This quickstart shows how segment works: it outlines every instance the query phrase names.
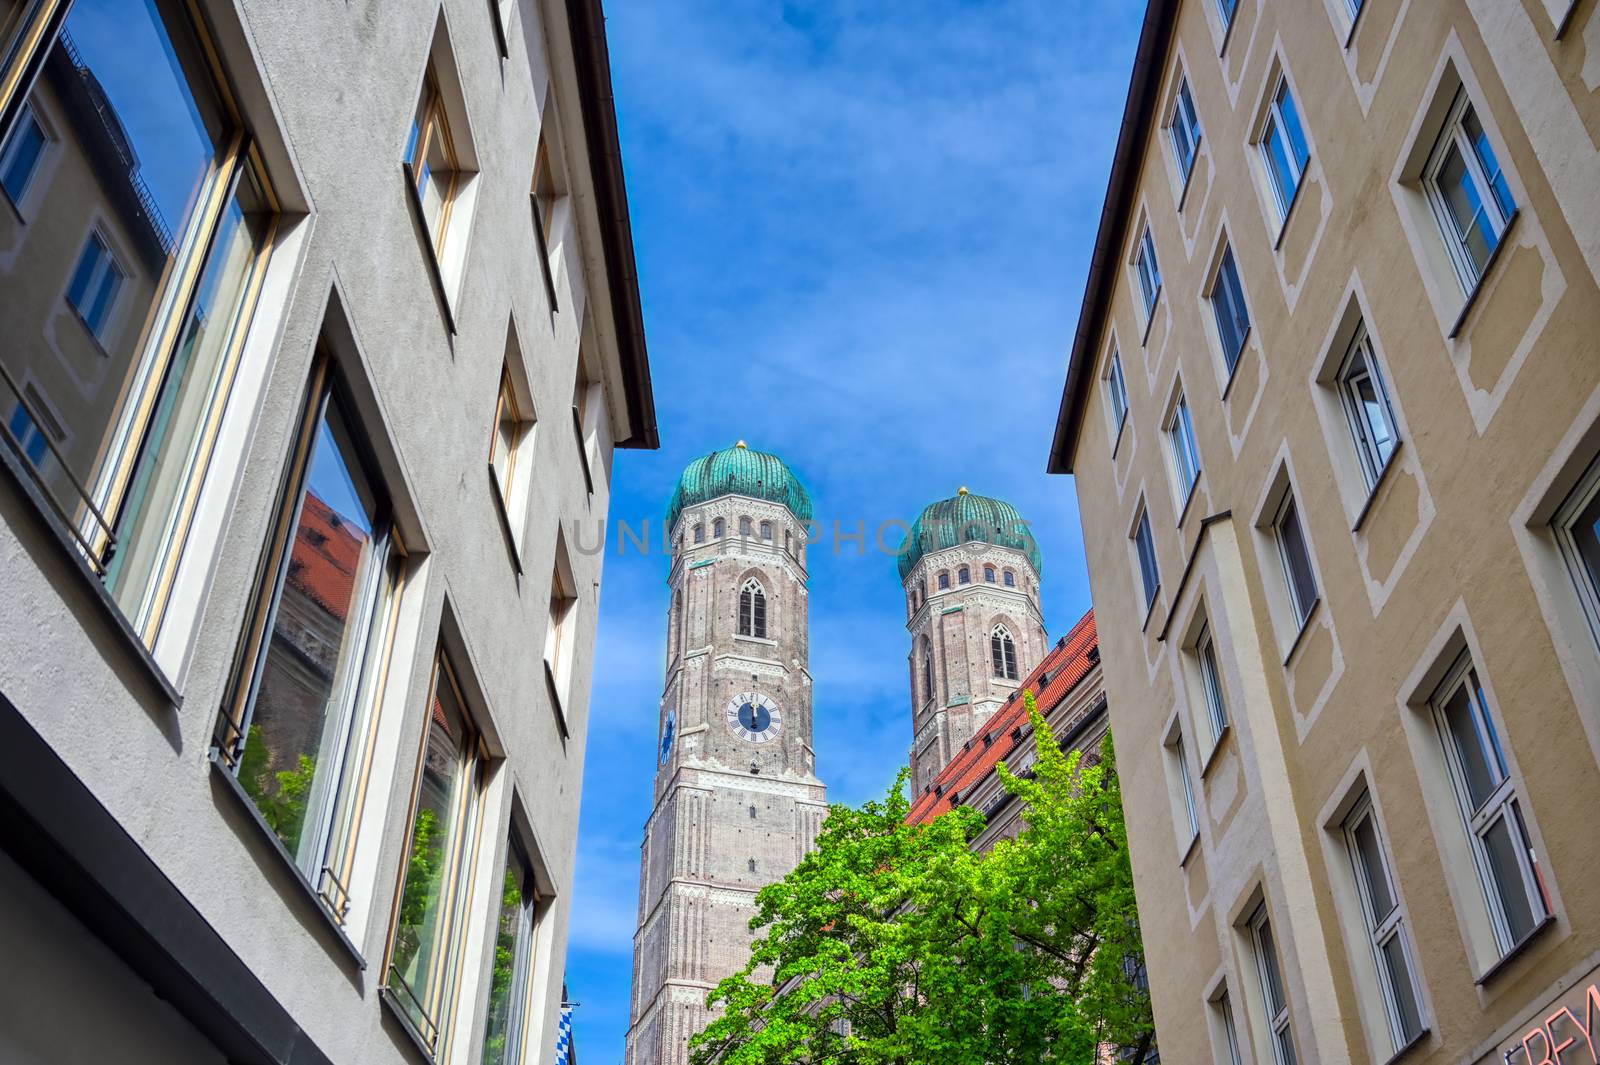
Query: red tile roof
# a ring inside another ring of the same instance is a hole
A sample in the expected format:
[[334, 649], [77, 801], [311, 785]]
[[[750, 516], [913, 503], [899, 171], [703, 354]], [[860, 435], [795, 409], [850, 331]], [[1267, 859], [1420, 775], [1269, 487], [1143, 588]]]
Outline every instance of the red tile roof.
[[364, 532], [342, 517], [315, 493], [307, 490], [292, 551], [288, 576], [289, 584], [313, 600], [337, 620], [343, 622], [349, 611], [354, 590], [355, 574], [369, 540]]
[[[1013, 740], [1012, 733], [1028, 721], [1022, 691], [1033, 691], [1039, 710], [1046, 715], [1096, 666], [1089, 653], [1097, 646], [1097, 630], [1092, 609], [1054, 646], [1035, 670], [1025, 679], [1015, 695], [988, 719], [968, 747], [958, 752], [936, 778], [933, 788], [914, 796], [907, 822], [927, 823], [953, 808], [953, 804], [994, 771], [995, 765], [1015, 752], [1020, 745], [1031, 742], [1031, 736]], [[1040, 681], [1047, 673], [1051, 676], [1040, 692]], [[985, 735], [993, 738], [987, 745], [982, 741]]]

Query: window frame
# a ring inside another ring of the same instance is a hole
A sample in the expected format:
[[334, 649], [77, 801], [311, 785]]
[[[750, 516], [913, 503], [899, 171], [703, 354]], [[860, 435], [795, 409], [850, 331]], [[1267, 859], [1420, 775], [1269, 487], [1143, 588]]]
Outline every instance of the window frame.
[[1569, 576], [1596, 644], [1596, 649], [1600, 651], [1600, 571], [1585, 559], [1573, 531], [1580, 517], [1600, 496], [1600, 455], [1596, 455], [1562, 503], [1552, 520], [1551, 526]]
[[1225, 1044], [1228, 1054], [1228, 1065], [1242, 1065], [1240, 1046], [1236, 1022], [1234, 1017], [1231, 995], [1225, 985], [1210, 1002], [1221, 1019]]
[[1193, 781], [1190, 773], [1186, 742], [1183, 732], [1179, 728], [1169, 744], [1179, 777], [1189, 833], [1188, 839], [1180, 840], [1181, 848], [1185, 853], [1200, 836], [1200, 824], [1198, 808]]
[[1110, 406], [1111, 428], [1114, 438], [1120, 434], [1129, 414], [1128, 395], [1118, 347], [1114, 343], [1102, 378], [1106, 385], [1106, 395]]
[[[1296, 1065], [1298, 1057], [1294, 1044], [1292, 1011], [1281, 956], [1266, 901], [1262, 899], [1246, 922], [1255, 959], [1268, 1037], [1276, 1065]], [[1274, 998], [1282, 999], [1274, 1004]]]
[[[1180, 72], [1178, 86], [1174, 92], [1171, 116], [1167, 124], [1169, 143], [1173, 150], [1181, 180], [1186, 184], [1193, 171], [1203, 139], [1203, 130], [1185, 72]], [[1184, 150], [1185, 141], [1189, 147]]]
[[[31, 100], [24, 101], [6, 134], [3, 153], [0, 153], [0, 189], [21, 217], [25, 202], [29, 199], [37, 178], [55, 142], [55, 137]], [[22, 142], [16, 135], [26, 122], [38, 133], [39, 146], [22, 179], [20, 188], [13, 190], [7, 181], [21, 151]]]
[[1194, 432], [1192, 413], [1187, 403], [1185, 391], [1180, 386], [1161, 429], [1167, 441], [1170, 467], [1173, 477], [1175, 499], [1180, 516], [1198, 483], [1202, 468], [1198, 445]]
[[1004, 623], [996, 625], [991, 631], [990, 640], [992, 674], [997, 679], [1014, 681], [1019, 679], [1018, 659], [1015, 641]]
[[1208, 618], [1202, 620], [1192, 649], [1201, 683], [1201, 689], [1207, 712], [1207, 719], [1211, 728], [1213, 749], [1231, 726], [1214, 635]]
[[[1470, 649], [1463, 649], [1427, 701], [1443, 751], [1448, 772], [1500, 957], [1507, 957], [1554, 915], [1521, 808], [1521, 795], [1504, 750], [1500, 726], [1490, 705]], [[1479, 751], [1487, 767], [1500, 774], [1481, 804], [1474, 805], [1463, 759], [1448, 721], [1446, 706], [1458, 691], [1465, 689], [1475, 734], [1480, 744], [1487, 741], [1490, 748]], [[1505, 886], [1500, 884], [1484, 837], [1502, 820], [1513, 845], [1519, 881], [1530, 912], [1531, 928], [1520, 937], [1514, 935], [1500, 895]]]
[[[1370, 792], [1363, 791], [1341, 823], [1341, 836], [1353, 874], [1381, 991], [1394, 1052], [1401, 1050], [1427, 1029], [1416, 971], [1415, 956], [1406, 926], [1404, 910], [1384, 836]], [[1386, 947], [1397, 941], [1413, 1007], [1416, 1011], [1418, 1031], [1406, 1033], [1394, 976], [1386, 960]], [[1362, 823], [1369, 824], [1379, 865], [1377, 871], [1370, 868], [1358, 840], [1358, 830]], [[1390, 909], [1382, 915], [1377, 912], [1377, 901], [1372, 894], [1372, 884], [1380, 876], [1390, 901]]]
[[[1253, 327], [1249, 304], [1230, 241], [1225, 238], [1217, 262], [1217, 266], [1206, 294], [1206, 300], [1210, 304], [1227, 380], [1231, 382], [1248, 344]], [[1236, 329], [1237, 336], [1230, 352], [1230, 338]]]
[[1008, 569], [1003, 572], [1002, 582], [1004, 587], [1011, 588], [1015, 588], [1016, 584], [1014, 571]]
[[[1279, 225], [1286, 223], [1303, 185], [1312, 159], [1311, 147], [1303, 116], [1286, 73], [1280, 69], [1265, 102], [1261, 127], [1255, 142], [1261, 157], [1278, 212]], [[1279, 173], [1272, 146], [1275, 133], [1283, 153], [1283, 160], [1291, 169], [1292, 173]], [[1285, 113], [1285, 100], [1301, 143], [1297, 147], [1304, 150], [1304, 158], [1297, 158], [1295, 145]], [[1290, 188], [1283, 187], [1286, 180], [1291, 182]]]
[[[500, 493], [503, 506], [509, 512], [515, 496], [517, 460], [533, 423], [522, 416], [509, 365], [503, 365], [495, 411], [495, 427], [492, 433], [489, 461], [496, 474], [495, 483]], [[508, 408], [514, 432], [505, 449], [507, 453], [504, 469], [501, 469], [497, 461], [500, 448], [500, 428]]]
[[[506, 1042], [500, 1060], [505, 1065], [515, 1065], [524, 1059], [529, 1048], [530, 1022], [533, 1010], [534, 970], [537, 963], [537, 937], [546, 909], [546, 899], [539, 886], [535, 864], [527, 846], [522, 842], [522, 833], [514, 826], [508, 837], [506, 859], [503, 868], [508, 876], [512, 871], [512, 862], [519, 862], [523, 873], [524, 897], [517, 913], [517, 932], [514, 948], [512, 982], [508, 992], [510, 1010], [506, 1026]], [[503, 888], [498, 898], [490, 934], [496, 941], [496, 952], [492, 952], [486, 987], [484, 1046], [480, 1048], [479, 1060], [486, 1060], [493, 991], [493, 976], [498, 944], [498, 927], [504, 916]]]
[[1146, 615], [1152, 609], [1159, 597], [1161, 586], [1159, 563], [1156, 554], [1147, 506], [1141, 501], [1130, 539], [1135, 543], [1135, 571], [1141, 582], [1141, 589], [1144, 593]]
[[1163, 282], [1150, 224], [1146, 220], [1136, 245], [1132, 263], [1138, 283], [1146, 326], [1153, 320], [1154, 311], [1159, 302], [1163, 287]]
[[768, 597], [760, 580], [752, 575], [742, 583], [739, 593], [737, 625], [736, 632], [738, 636], [757, 639], [770, 639]]
[[[435, 257], [443, 257], [453, 207], [461, 188], [463, 171], [437, 75], [430, 58], [424, 77], [422, 92], [413, 119], [413, 133], [409, 135], [403, 159], [409, 169], [411, 189], [423, 211]], [[445, 157], [449, 164], [448, 180], [444, 185], [437, 224], [426, 217], [424, 186], [433, 172], [426, 160], [435, 135], [439, 136]]]
[[[1466, 116], [1470, 111], [1488, 140], [1489, 133], [1464, 83], [1457, 88], [1422, 170], [1420, 183], [1437, 225], [1449, 259], [1454, 267], [1464, 295], [1470, 297], [1485, 276], [1519, 208], [1510, 185], [1510, 177], [1493, 143], [1488, 146], [1494, 156], [1498, 174], [1512, 203], [1507, 211], [1478, 149], [1465, 132]], [[1453, 149], [1462, 161], [1465, 178], [1472, 182], [1476, 199], [1494, 238], [1488, 247], [1481, 269], [1472, 259], [1466, 247], [1466, 235], [1460, 232], [1438, 177]]]
[[[1296, 631], [1302, 629], [1308, 622], [1321, 598], [1320, 584], [1312, 561], [1310, 544], [1295, 491], [1291, 487], [1285, 491], [1274, 512], [1271, 528], [1284, 578], [1291, 617]], [[1286, 524], [1292, 517], [1298, 541], [1304, 555], [1304, 566], [1311, 583], [1309, 601], [1302, 601], [1303, 589], [1299, 588], [1284, 531]]]
[[950, 589], [950, 579], [948, 571], [941, 571], [937, 577], [937, 589], [941, 591]]
[[[1334, 376], [1334, 383], [1369, 494], [1374, 490], [1398, 448], [1402, 439], [1388, 387], [1364, 321], [1356, 325], [1356, 332]], [[1381, 455], [1377, 444], [1370, 435], [1365, 403], [1355, 388], [1355, 382], [1362, 374], [1371, 382], [1389, 435], [1388, 455]]]

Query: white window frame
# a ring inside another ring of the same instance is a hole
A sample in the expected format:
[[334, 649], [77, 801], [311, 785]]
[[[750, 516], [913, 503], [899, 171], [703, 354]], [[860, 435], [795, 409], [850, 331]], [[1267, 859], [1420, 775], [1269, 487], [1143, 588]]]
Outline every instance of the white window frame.
[[[1178, 86], [1174, 94], [1172, 114], [1168, 123], [1168, 134], [1181, 177], [1186, 183], [1193, 170], [1203, 138], [1203, 131], [1188, 83], [1186, 74], [1180, 74]], [[1188, 151], [1183, 150], [1185, 141], [1188, 145]]]
[[1180, 388], [1162, 428], [1167, 439], [1177, 505], [1181, 513], [1198, 482], [1202, 467], [1197, 441], [1194, 434], [1192, 414], [1186, 401], [1185, 393]]
[[[1497, 945], [1503, 958], [1522, 942], [1512, 934], [1484, 836], [1503, 818], [1515, 848], [1519, 881], [1528, 903], [1533, 923], [1529, 936], [1551, 916], [1551, 907], [1541, 886], [1536, 859], [1521, 810], [1520, 796], [1504, 752], [1500, 729], [1491, 710], [1470, 651], [1463, 650], [1429, 700], [1486, 905]], [[1474, 809], [1464, 766], [1445, 713], [1446, 704], [1465, 685], [1476, 736], [1490, 744], [1484, 763], [1500, 777], [1483, 803]]]
[[1125, 380], [1118, 348], [1113, 344], [1103, 379], [1106, 383], [1106, 391], [1111, 416], [1113, 438], [1119, 433], [1128, 415], [1128, 398]]
[[1600, 649], [1600, 572], [1596, 572], [1583, 556], [1573, 531], [1581, 514], [1600, 494], [1600, 457], [1597, 457], [1590, 465], [1576, 486], [1559, 508], [1552, 523], [1553, 530], [1593, 636]]
[[[1455, 149], [1462, 159], [1466, 177], [1474, 184], [1481, 210], [1494, 236], [1494, 242], [1488, 250], [1484, 270], [1492, 261], [1516, 210], [1515, 202], [1509, 215], [1494, 192], [1493, 184], [1475, 147], [1465, 133], [1464, 120], [1468, 111], [1478, 112], [1463, 84], [1457, 90], [1423, 170], [1421, 183], [1436, 220], [1448, 255], [1455, 268], [1464, 294], [1471, 295], [1481, 280], [1482, 274], [1466, 249], [1465, 237], [1457, 231], [1454, 218], [1437, 178], [1451, 149]], [[1516, 195], [1510, 190], [1508, 175], [1496, 149], [1497, 172], [1506, 180], [1508, 195]]]
[[1207, 718], [1211, 726], [1213, 746], [1217, 743], [1230, 726], [1230, 722], [1222, 682], [1220, 662], [1217, 656], [1215, 640], [1208, 619], [1202, 621], [1193, 649], [1207, 711]]
[[1150, 225], [1146, 221], [1137, 244], [1133, 264], [1140, 289], [1146, 324], [1150, 321], [1160, 297], [1163, 283]]
[[[103, 230], [96, 225], [90, 233], [73, 265], [66, 292], [67, 302], [82, 325], [98, 343], [105, 344], [124, 288], [130, 276]], [[91, 270], [82, 295], [88, 306], [79, 306], [72, 296], [72, 285], [84, 256], [92, 245], [97, 245], [101, 252]], [[105, 294], [105, 301], [98, 311], [98, 320], [91, 320], [90, 315], [97, 312], [94, 306], [97, 296], [110, 283], [110, 289]]]
[[1185, 739], [1180, 730], [1171, 743], [1172, 754], [1175, 760], [1181, 784], [1189, 834], [1187, 839], [1183, 841], [1186, 850], [1199, 835], [1200, 829], [1197, 805], [1187, 757]]
[[[1388, 1020], [1393, 1051], [1398, 1052], [1426, 1029], [1414, 958], [1397, 883], [1392, 872], [1387, 846], [1370, 794], [1363, 793], [1342, 823], [1344, 845], [1351, 863]], [[1393, 942], [1398, 942], [1404, 975], [1417, 1016], [1418, 1032], [1406, 1034], [1398, 1003], [1398, 993], [1387, 960], [1386, 948]], [[1369, 869], [1357, 841], [1357, 831], [1363, 822], [1370, 824], [1377, 853], [1378, 867]], [[1381, 879], [1392, 905], [1387, 913], [1379, 914], [1371, 890], [1372, 883]]]
[[[1311, 147], [1305, 124], [1304, 114], [1285, 73], [1280, 71], [1274, 80], [1272, 88], [1266, 99], [1264, 119], [1256, 142], [1278, 210], [1279, 223], [1286, 221], [1305, 179], [1305, 175], [1311, 159]], [[1304, 141], [1307, 155], [1304, 161], [1295, 157], [1293, 144], [1283, 117], [1282, 99], [1286, 95], [1292, 107], [1301, 137]], [[1290, 168], [1290, 173], [1284, 176], [1292, 180], [1292, 188], [1285, 190], [1280, 184], [1269, 145], [1275, 129], [1284, 147], [1284, 158]]]
[[1212, 1001], [1213, 1008], [1217, 1011], [1221, 1020], [1228, 1058], [1226, 1065], [1242, 1065], [1238, 1033], [1233, 1011], [1232, 999], [1226, 987], [1223, 987], [1218, 995]]
[[[1271, 527], [1285, 582], [1291, 614], [1297, 631], [1304, 626], [1321, 597], [1320, 586], [1312, 559], [1310, 546], [1302, 511], [1291, 488], [1285, 492], [1275, 511]], [[1286, 523], [1291, 517], [1295, 521], [1301, 546], [1305, 553], [1305, 565], [1313, 584], [1309, 601], [1303, 602], [1293, 574], [1293, 569], [1283, 531]]]
[[[1262, 900], [1248, 920], [1248, 927], [1255, 959], [1270, 1043], [1276, 1065], [1296, 1065], [1297, 1058], [1294, 1047], [1292, 1018], [1281, 955], [1278, 950], [1278, 940], [1272, 926], [1266, 902]], [[1274, 1003], [1275, 992], [1283, 1001]], [[1277, 977], [1275, 989], [1272, 978], [1274, 973]]]
[[[1368, 491], [1374, 489], [1399, 445], [1401, 438], [1387, 384], [1364, 322], [1359, 325], [1335, 376], [1335, 383]], [[1357, 381], [1363, 375], [1372, 382], [1374, 392], [1379, 401], [1379, 412], [1390, 440], [1388, 455], [1380, 455], [1377, 443], [1372, 439], [1366, 404], [1354, 387]]]
[[[1140, 589], [1144, 594], [1146, 615], [1152, 609], [1159, 596], [1161, 585], [1158, 560], [1155, 553], [1153, 534], [1149, 521], [1148, 507], [1141, 501], [1130, 538], [1134, 543], [1135, 571]], [[1145, 561], [1148, 553], [1150, 575], [1145, 574]]]
[[[1205, 297], [1212, 311], [1219, 349], [1222, 355], [1226, 376], [1230, 381], [1248, 345], [1253, 326], [1249, 303], [1239, 271], [1236, 255], [1232, 251], [1231, 242], [1225, 239], [1216, 260], [1216, 268]], [[1237, 311], [1243, 320], [1241, 329], [1238, 322], [1233, 323], [1238, 330], [1237, 343], [1230, 352], [1228, 332], [1224, 325], [1225, 321], [1235, 316], [1232, 304], [1236, 294], [1239, 305]], [[1226, 277], [1231, 277], [1234, 291], [1229, 288]]]
[[1219, 15], [1224, 31], [1231, 27], [1233, 20], [1236, 16], [1239, 0], [1216, 0]]

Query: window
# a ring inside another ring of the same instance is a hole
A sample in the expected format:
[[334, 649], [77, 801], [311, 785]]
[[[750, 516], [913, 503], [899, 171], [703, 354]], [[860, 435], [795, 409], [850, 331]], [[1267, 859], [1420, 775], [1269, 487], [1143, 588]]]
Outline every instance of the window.
[[749, 538], [752, 533], [752, 520], [748, 517], [741, 517], [739, 520], [739, 533], [742, 538]]
[[1295, 1065], [1296, 1060], [1289, 1007], [1281, 974], [1279, 958], [1265, 902], [1262, 902], [1248, 921], [1276, 1065]]
[[1497, 727], [1469, 653], [1463, 653], [1431, 700], [1433, 710], [1500, 952], [1507, 953], [1536, 929], [1550, 912], [1541, 874], [1529, 840], [1515, 786], [1510, 776]]
[[232, 693], [219, 718], [213, 742], [214, 758], [229, 771], [334, 917], [342, 923], [350, 900], [348, 880], [361, 789], [356, 782], [370, 752], [369, 722], [376, 708], [376, 684], [399, 580], [401, 547], [390, 526], [391, 506], [325, 362], [320, 363], [291, 465], [292, 486], [281, 502], [235, 668]]
[[999, 625], [991, 632], [991, 654], [994, 677], [1010, 680], [1018, 679], [1017, 655], [1013, 638], [1005, 626]]
[[1180, 782], [1183, 805], [1186, 821], [1187, 837], [1179, 841], [1187, 847], [1198, 837], [1200, 828], [1192, 781], [1186, 754], [1186, 746], [1181, 731], [1175, 735], [1170, 745], [1170, 751], [1174, 764], [1174, 770]]
[[923, 702], [933, 699], [935, 692], [933, 664], [933, 658], [926, 639], [924, 637], [922, 651], [922, 661], [924, 696]]
[[1347, 8], [1352, 19], [1359, 15], [1364, 5], [1365, 0], [1346, 0]]
[[1181, 172], [1186, 181], [1191, 172], [1202, 137], [1202, 131], [1186, 77], [1181, 77], [1174, 101], [1173, 110], [1169, 125], [1171, 141]]
[[118, 264], [101, 233], [96, 230], [89, 238], [78, 261], [67, 290], [67, 300], [77, 312], [80, 319], [97, 341], [107, 342], [108, 323], [118, 293], [126, 279], [124, 271]]
[[578, 635], [578, 610], [577, 589], [563, 540], [558, 538], [556, 560], [552, 575], [544, 659], [547, 679], [561, 725], [565, 729], [564, 709], [570, 685]]
[[1554, 530], [1596, 640], [1600, 642], [1600, 458], [1588, 468], [1574, 490], [1558, 511], [1554, 521]]
[[1162, 288], [1162, 282], [1151, 231], [1147, 223], [1139, 240], [1135, 260], [1135, 266], [1141, 290], [1144, 311], [1147, 321], [1152, 314]]
[[501, 885], [496, 916], [496, 937], [486, 1010], [487, 1021], [481, 1059], [482, 1065], [513, 1065], [523, 1060], [528, 1034], [533, 981], [534, 935], [540, 911], [540, 898], [532, 866], [516, 834], [508, 844], [505, 873]]
[[762, 521], [759, 527], [761, 541], [772, 542], [773, 535], [772, 524], [768, 521]]
[[1003, 574], [1003, 584], [1007, 587], [1016, 587], [1015, 575], [1013, 571], [1007, 570]]
[[1224, 28], [1230, 26], [1236, 11], [1238, 0], [1216, 0]]
[[1180, 509], [1184, 505], [1199, 476], [1200, 460], [1189, 409], [1184, 396], [1180, 391], [1164, 430], [1167, 437]]
[[601, 473], [601, 457], [600, 444], [602, 419], [606, 417], [603, 386], [591, 373], [586, 360], [586, 352], [580, 349], [576, 370], [572, 410], [575, 435], [589, 492], [593, 492], [596, 477]]
[[1273, 523], [1273, 530], [1287, 585], [1296, 628], [1304, 625], [1318, 599], [1318, 591], [1301, 520], [1293, 493], [1288, 491], [1280, 505]]
[[477, 833], [477, 807], [485, 753], [468, 717], [460, 687], [448, 657], [442, 648], [436, 655], [428, 699], [427, 725], [412, 802], [412, 812], [385, 981], [386, 992], [431, 1053], [438, 1050], [454, 992], [465, 922], [463, 912], [470, 885], [469, 867]]
[[1365, 327], [1359, 327], [1348, 354], [1336, 377], [1342, 406], [1345, 412], [1365, 480], [1369, 490], [1375, 487], [1395, 449], [1399, 436], [1386, 388]]
[[940, 590], [947, 590], [950, 586], [948, 572], [941, 572], [938, 576], [938, 581], [937, 585]]
[[1214, 639], [1208, 622], [1203, 622], [1194, 649], [1214, 744], [1219, 741], [1229, 722], [1220, 670]]
[[1423, 1031], [1410, 956], [1410, 946], [1386, 852], [1369, 795], [1361, 798], [1343, 823], [1346, 848], [1349, 853], [1383, 993], [1392, 1039], [1392, 1050], [1398, 1052]]
[[504, 367], [502, 372], [497, 402], [494, 437], [491, 442], [490, 460], [502, 503], [510, 516], [514, 502], [520, 502], [521, 493], [517, 492], [518, 462], [524, 441], [530, 436], [533, 424], [532, 418], [524, 415], [514, 389], [509, 367]]
[[1456, 94], [1438, 141], [1424, 169], [1423, 184], [1464, 290], [1468, 294], [1475, 288], [1518, 206], [1485, 130], [1463, 86]]
[[52, 442], [59, 447], [62, 441], [59, 423], [51, 416], [49, 408], [34, 387], [30, 384], [25, 385], [6, 424], [8, 430], [18, 449], [36, 469], [43, 469], [46, 458], [50, 455]]
[[1136, 546], [1138, 568], [1147, 611], [1154, 603], [1160, 587], [1159, 573], [1147, 511], [1142, 507], [1136, 526], [1133, 538]]
[[1277, 203], [1280, 219], [1286, 219], [1302, 181], [1310, 155], [1301, 120], [1286, 78], [1281, 74], [1267, 107], [1265, 123], [1258, 142]]
[[0, 186], [14, 205], [20, 208], [31, 187], [46, 148], [50, 141], [31, 105], [25, 105], [19, 114], [14, 130], [0, 156]]
[[761, 583], [752, 577], [745, 582], [740, 591], [739, 606], [738, 635], [764, 639], [768, 637], [767, 622], [767, 598]]
[[1113, 349], [1105, 375], [1106, 391], [1111, 407], [1113, 431], [1120, 430], [1126, 415], [1128, 407], [1127, 392], [1119, 352]]
[[694, 526], [693, 533], [693, 543], [698, 544], [703, 543], [705, 539], [705, 528], [703, 523], [698, 523]]
[[967, 566], [963, 566], [958, 569], [958, 584], [964, 585], [970, 583], [970, 572]]
[[[249, 132], [232, 105], [215, 52], [186, 5], [119, 3], [5, 5], [14, 62], [0, 76], [37, 68], [27, 99], [10, 99], [12, 119], [0, 133], [0, 182], [8, 196], [26, 196], [30, 236], [0, 266], [0, 292], [32, 290], [41, 282], [60, 286], [61, 300], [16, 305], [0, 355], [0, 408], [10, 417], [24, 381], [54, 401], [55, 427], [41, 425], [61, 450], [31, 471], [51, 515], [78, 544], [140, 638], [153, 647], [218, 433], [209, 431], [224, 408], [270, 249], [276, 209]], [[56, 152], [63, 172], [82, 173], [87, 183], [44, 180], [42, 159]], [[82, 387], [66, 367], [92, 365], [100, 387]]]
[[1249, 314], [1231, 245], [1224, 248], [1209, 298], [1212, 307], [1226, 369], [1230, 376], [1236, 368], [1251, 326]]
[[996, 583], [996, 570], [991, 566], [986, 565], [984, 568], [984, 578], [987, 583]]
[[430, 67], [407, 141], [404, 160], [436, 253], [443, 249], [451, 212], [460, 183], [461, 171], [448, 118], [435, 74]]
[[721, 518], [716, 518], [713, 523], [713, 537], [720, 539], [725, 535], [725, 521]]
[[1212, 1003], [1213, 1008], [1216, 1013], [1223, 1034], [1224, 1044], [1227, 1055], [1224, 1065], [1242, 1065], [1236, 1024], [1233, 1013], [1233, 1008], [1229, 992], [1224, 988]]

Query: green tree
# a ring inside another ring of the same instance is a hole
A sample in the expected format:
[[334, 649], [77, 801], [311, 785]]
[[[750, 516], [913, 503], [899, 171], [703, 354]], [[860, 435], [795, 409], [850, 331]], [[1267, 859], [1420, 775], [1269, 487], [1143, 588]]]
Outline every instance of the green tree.
[[269, 826], [280, 838], [292, 854], [297, 852], [306, 817], [307, 805], [316, 770], [315, 760], [303, 752], [299, 755], [294, 769], [274, 771], [269, 767], [271, 752], [262, 738], [260, 726], [251, 724], [238, 775], [240, 782]]
[[694, 1065], [995, 1065], [1092, 1064], [1104, 1044], [1133, 1048], [1132, 1061], [1142, 1060], [1150, 1038], [1150, 1007], [1141, 983], [1142, 957], [1118, 786], [1109, 738], [1099, 764], [1085, 767], [1078, 754], [1064, 755], [1028, 696], [1028, 710], [1035, 728], [1037, 761], [1023, 777], [1001, 770], [1005, 786], [1024, 803], [1024, 831], [983, 854], [969, 846], [984, 825], [980, 813], [961, 807], [926, 825], [907, 825], [904, 769], [884, 799], [856, 808], [834, 806], [813, 850], [789, 877], [760, 891], [751, 928], [758, 933], [747, 968], [723, 981], [707, 1000], [723, 1013], [691, 1042]]

